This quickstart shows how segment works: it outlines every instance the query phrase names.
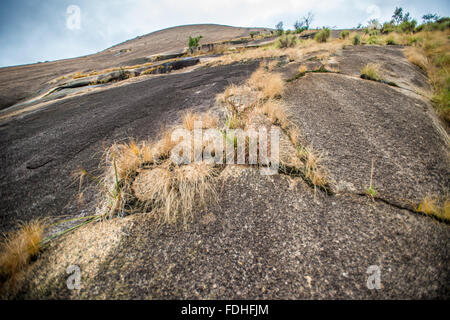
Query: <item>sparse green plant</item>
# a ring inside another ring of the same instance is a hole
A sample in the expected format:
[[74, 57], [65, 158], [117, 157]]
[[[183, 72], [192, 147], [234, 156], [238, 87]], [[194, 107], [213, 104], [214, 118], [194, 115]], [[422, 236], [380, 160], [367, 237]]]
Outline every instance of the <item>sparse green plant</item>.
[[320, 43], [326, 42], [329, 37], [330, 37], [331, 33], [330, 29], [325, 27], [318, 32], [316, 34], [314, 37], [315, 40]]
[[423, 38], [419, 36], [415, 35], [412, 35], [407, 37], [407, 41], [409, 45], [419, 45], [423, 43]]
[[226, 121], [226, 127], [230, 129], [235, 129], [242, 128], [243, 126], [242, 122], [236, 114], [232, 114]]
[[352, 44], [355, 45], [359, 45], [361, 42], [360, 35], [355, 35], [352, 40]]
[[391, 22], [385, 22], [382, 27], [381, 29], [381, 33], [383, 34], [387, 34], [395, 31], [396, 30], [396, 26]]
[[301, 34], [303, 31], [308, 30], [306, 26], [303, 27], [295, 29], [295, 33], [297, 34]]
[[191, 52], [192, 53], [195, 47], [196, 49], [199, 45], [199, 41], [204, 37], [202, 35], [198, 35], [200, 36], [194, 37], [190, 36], [189, 39], [188, 45]]
[[376, 197], [378, 193], [374, 187], [373, 184], [374, 166], [374, 159], [372, 159], [371, 170], [369, 188], [368, 186], [365, 190], [366, 195], [368, 195], [372, 200]]
[[345, 31], [341, 31], [339, 36], [341, 39], [345, 39], [349, 37], [350, 33], [348, 30], [343, 30]]
[[380, 41], [378, 37], [376, 36], [370, 36], [367, 41], [367, 44], [380, 44]]
[[373, 186], [371, 186], [365, 189], [365, 193], [372, 199], [374, 199], [378, 193]]
[[412, 33], [415, 29], [417, 25], [417, 21], [413, 19], [414, 20], [406, 20], [402, 22], [399, 26], [399, 28], [402, 32], [407, 33]]

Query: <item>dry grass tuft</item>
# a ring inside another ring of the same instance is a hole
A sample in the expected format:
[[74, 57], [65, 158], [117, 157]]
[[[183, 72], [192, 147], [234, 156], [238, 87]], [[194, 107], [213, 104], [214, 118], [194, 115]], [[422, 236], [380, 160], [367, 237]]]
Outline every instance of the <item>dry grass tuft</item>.
[[440, 219], [450, 222], [450, 200], [446, 199], [445, 200], [441, 200], [437, 197], [430, 196], [426, 196], [418, 206], [416, 210], [425, 214], [434, 216]]
[[294, 128], [290, 128], [288, 134], [289, 134], [289, 138], [294, 147], [297, 147], [300, 143], [300, 130], [296, 127], [292, 127]]
[[381, 79], [380, 74], [380, 66], [377, 64], [371, 63], [369, 63], [361, 69], [361, 75], [362, 75], [368, 78], [366, 79], [375, 80], [379, 80]]
[[215, 174], [213, 166], [205, 163], [194, 163], [182, 166], [172, 166], [168, 160], [162, 166], [151, 169], [143, 170], [136, 178], [132, 187], [137, 198], [144, 203], [144, 207], [151, 212], [156, 214], [161, 213], [161, 217], [165, 223], [174, 223], [181, 220], [185, 224], [192, 219], [192, 212], [197, 205], [205, 205], [208, 199], [216, 199], [217, 197], [213, 180]]
[[309, 70], [307, 68], [305, 65], [301, 65], [299, 68], [299, 73], [303, 74], [304, 73]]
[[247, 82], [250, 87], [255, 89], [261, 91], [262, 97], [264, 99], [277, 98], [281, 97], [284, 90], [284, 86], [285, 84], [280, 74], [276, 73], [271, 73], [267, 71], [263, 68], [260, 68], [255, 71]]
[[[180, 166], [173, 164], [169, 158], [171, 150], [180, 142], [171, 140], [174, 128], [162, 128], [159, 140], [155, 143], [144, 141], [138, 144], [133, 139], [129, 142], [112, 145], [105, 154], [104, 161], [105, 170], [103, 176], [98, 178], [84, 172], [96, 181], [100, 189], [97, 215], [109, 217], [125, 213], [151, 212], [159, 215], [164, 222], [175, 222], [180, 216], [184, 222], [190, 219], [194, 206], [204, 204], [207, 195], [215, 195], [214, 187], [211, 182], [213, 167], [200, 164], [192, 164]], [[209, 112], [203, 115], [188, 112], [183, 115], [183, 126], [189, 130], [193, 130], [195, 120], [202, 120], [202, 128], [208, 128], [216, 127], [218, 119]]]
[[182, 117], [182, 121], [183, 125], [184, 128], [190, 131], [194, 131], [194, 125], [195, 121], [202, 121], [202, 129], [215, 128], [217, 125], [218, 119], [208, 111], [206, 114], [202, 115], [196, 113], [188, 112], [184, 113]]
[[289, 125], [288, 119], [287, 112], [286, 108], [279, 102], [272, 99], [269, 99], [260, 105], [259, 108], [260, 112], [266, 115], [272, 123], [276, 125], [280, 125], [283, 129], [287, 129]]
[[298, 154], [300, 158], [303, 162], [303, 171], [306, 179], [307, 179], [315, 186], [323, 188], [327, 188], [326, 187], [328, 183], [327, 178], [327, 174], [323, 166], [323, 162], [324, 158], [323, 154], [315, 150], [311, 147], [298, 147]]
[[406, 47], [404, 50], [405, 55], [408, 60], [412, 63], [416, 65], [420, 68], [425, 71], [427, 71], [429, 67], [429, 62], [425, 55], [423, 49], [415, 47]]
[[425, 55], [430, 63], [427, 66], [427, 72], [433, 87], [433, 98], [434, 106], [439, 115], [450, 125], [450, 75], [448, 70], [450, 69], [450, 28], [444, 31], [440, 31], [419, 33], [419, 36], [423, 37], [423, 45], [422, 45]]
[[173, 128], [163, 128], [161, 131], [159, 141], [156, 143], [155, 148], [155, 153], [157, 157], [164, 158], [170, 156], [170, 153], [173, 148], [180, 142], [178, 141], [173, 141], [172, 138]]
[[225, 65], [239, 62], [243, 62], [260, 59], [265, 59], [281, 57], [285, 54], [282, 50], [274, 48], [257, 48], [253, 49], [248, 49], [244, 50], [234, 53], [224, 55], [216, 58], [208, 64], [213, 66], [220, 65]]
[[110, 158], [115, 159], [115, 164], [118, 177], [121, 180], [126, 180], [138, 167], [142, 161], [140, 157], [140, 149], [134, 140], [128, 143], [120, 144], [114, 143], [108, 151]]
[[14, 289], [16, 283], [23, 274], [23, 269], [29, 262], [31, 258], [39, 253], [43, 235], [44, 227], [41, 221], [35, 220], [21, 225], [19, 229], [8, 234], [0, 245], [0, 282], [2, 287], [7, 291]]

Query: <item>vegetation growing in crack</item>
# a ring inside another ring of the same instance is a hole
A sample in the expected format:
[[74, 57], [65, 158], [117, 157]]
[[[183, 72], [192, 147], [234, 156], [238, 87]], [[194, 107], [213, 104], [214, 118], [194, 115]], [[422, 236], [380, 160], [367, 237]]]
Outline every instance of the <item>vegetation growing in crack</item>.
[[416, 211], [432, 216], [440, 220], [450, 223], [450, 201], [448, 195], [443, 197], [428, 195], [417, 205]]

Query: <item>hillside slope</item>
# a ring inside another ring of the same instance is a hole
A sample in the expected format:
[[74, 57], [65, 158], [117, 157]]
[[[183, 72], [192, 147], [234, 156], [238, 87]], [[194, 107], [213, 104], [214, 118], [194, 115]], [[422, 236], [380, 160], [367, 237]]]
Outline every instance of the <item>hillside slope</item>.
[[122, 43], [100, 52], [91, 55], [75, 58], [35, 64], [2, 68], [0, 70], [0, 110], [13, 105], [36, 94], [49, 81], [70, 73], [98, 70], [125, 65], [136, 64], [132, 60], [164, 52], [182, 49], [188, 45], [189, 36], [203, 35], [203, 42], [207, 43], [248, 36], [251, 31], [260, 31], [265, 30], [260, 28], [242, 28], [210, 24], [203, 25], [192, 25], [170, 28], [154, 32]]
[[[104, 152], [112, 145], [133, 139], [138, 142], [160, 140], [163, 127], [181, 125], [184, 112], [203, 113], [209, 111], [218, 118], [219, 125], [230, 125], [230, 118], [222, 118], [225, 102], [238, 103], [245, 124], [259, 118], [283, 129], [298, 128], [298, 140], [283, 131], [293, 144], [286, 148], [293, 158], [306, 150], [316, 151], [327, 179], [321, 186], [300, 170], [281, 170], [274, 176], [261, 175], [257, 166], [244, 165], [221, 166], [213, 183], [219, 197], [203, 206], [195, 205], [193, 220], [186, 224], [160, 224], [158, 211], [121, 211], [112, 219], [87, 225], [57, 239], [27, 268], [24, 279], [12, 296], [17, 298], [96, 299], [274, 299], [449, 298], [450, 225], [441, 219], [418, 212], [417, 205], [428, 194], [444, 194], [449, 188], [449, 138], [433, 111], [430, 101], [420, 91], [429, 88], [428, 79], [422, 70], [405, 59], [402, 46], [352, 46], [335, 40], [321, 45], [311, 42], [289, 49], [253, 48], [223, 55], [205, 53], [197, 65], [166, 74], [139, 76], [45, 103], [25, 112], [3, 117], [0, 121], [0, 147], [2, 151], [0, 173], [0, 229], [10, 231], [18, 220], [46, 217], [56, 221], [66, 216], [80, 218], [98, 213], [99, 184], [88, 179], [86, 188], [79, 189], [79, 180], [71, 174], [81, 167], [98, 177], [104, 173]], [[386, 82], [361, 79], [359, 70], [370, 62], [379, 64]], [[66, 268], [75, 264], [82, 269], [81, 290], [68, 290]], [[381, 269], [381, 290], [369, 290], [367, 268], [374, 265]], [[252, 97], [261, 97], [260, 86], [278, 83], [283, 87], [270, 98], [252, 103]], [[182, 38], [158, 49], [163, 53], [185, 42]], [[271, 111], [252, 110], [271, 100], [276, 108]], [[135, 170], [131, 184], [143, 172], [151, 170], [143, 164]], [[162, 37], [179, 34], [174, 29], [146, 36]], [[248, 80], [256, 71], [263, 75], [252, 88]], [[144, 37], [113, 48], [137, 47]], [[227, 36], [211, 31], [210, 39], [223, 39]], [[228, 89], [229, 96], [221, 102], [220, 94]], [[240, 35], [248, 29], [230, 29]], [[367, 192], [369, 185], [377, 191], [372, 194]], [[188, 27], [185, 35], [194, 31]]]

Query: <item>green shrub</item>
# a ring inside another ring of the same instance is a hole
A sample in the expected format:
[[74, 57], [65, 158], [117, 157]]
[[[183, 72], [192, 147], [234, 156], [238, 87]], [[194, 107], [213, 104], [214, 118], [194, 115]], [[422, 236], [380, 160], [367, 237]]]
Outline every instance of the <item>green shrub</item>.
[[295, 33], [299, 34], [306, 30], [308, 30], [308, 27], [304, 26], [305, 27], [296, 28]]
[[339, 36], [341, 39], [345, 39], [349, 37], [350, 33], [349, 31], [345, 30], [341, 32]]
[[359, 45], [361, 43], [360, 36], [361, 35], [355, 35], [352, 40], [353, 45]]
[[415, 45], [422, 44], [423, 42], [423, 38], [419, 36], [413, 35], [411, 37], [410, 35], [407, 39], [409, 45]]
[[379, 44], [380, 42], [377, 36], [373, 35], [369, 37], [367, 41], [368, 44]]
[[396, 27], [393, 23], [389, 22], [385, 22], [382, 27], [381, 32], [381, 33], [386, 34], [396, 31]]
[[408, 21], [403, 21], [399, 26], [399, 28], [402, 32], [407, 33], [411, 33], [415, 30], [417, 23], [417, 21], [413, 19], [414, 20]]
[[423, 24], [417, 27], [415, 31], [432, 31], [439, 30], [443, 31], [446, 29], [450, 28], [450, 18], [448, 17], [444, 17], [439, 19], [435, 22], [432, 22]]
[[324, 28], [318, 32], [314, 37], [315, 40], [320, 43], [322, 42], [326, 42], [329, 37], [330, 37], [331, 33], [330, 29], [328, 28]]
[[197, 37], [191, 37], [190, 35], [189, 39], [189, 43], [188, 43], [190, 51], [192, 52], [194, 48], [198, 47], [200, 39], [203, 37], [201, 35]]

